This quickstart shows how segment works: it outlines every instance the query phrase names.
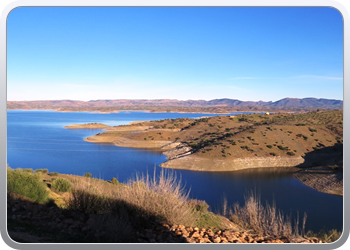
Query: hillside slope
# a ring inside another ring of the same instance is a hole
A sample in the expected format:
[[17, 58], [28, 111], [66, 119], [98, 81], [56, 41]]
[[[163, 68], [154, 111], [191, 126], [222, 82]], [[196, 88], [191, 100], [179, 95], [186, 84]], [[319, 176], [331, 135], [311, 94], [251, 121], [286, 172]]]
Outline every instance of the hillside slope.
[[[178, 168], [202, 171], [226, 171], [257, 167], [266, 167], [311, 166], [323, 163], [333, 164], [334, 159], [341, 157], [343, 151], [336, 146], [343, 144], [343, 113], [340, 109], [336, 111], [325, 111], [296, 114], [278, 114], [270, 115], [256, 114], [232, 116], [220, 116], [195, 119], [182, 118], [143, 122], [125, 126], [109, 127], [106, 132], [84, 139], [90, 142], [102, 142], [113, 143], [117, 146], [144, 148], [151, 148], [163, 151], [169, 160], [160, 166], [168, 168]], [[137, 133], [128, 131], [136, 127], [143, 127]]]
[[173, 99], [153, 99], [155, 100], [139, 99], [96, 100], [86, 101], [64, 100], [42, 101], [7, 101], [7, 109], [54, 109], [60, 111], [90, 111], [113, 112], [120, 110], [149, 110], [155, 112], [225, 112], [257, 110], [293, 110], [295, 111], [321, 109], [343, 109], [343, 101], [339, 100], [308, 98], [301, 99], [295, 98], [286, 98], [273, 102], [255, 101], [240, 101], [240, 100], [224, 98], [225, 99], [205, 100], [187, 100], [185, 101]]

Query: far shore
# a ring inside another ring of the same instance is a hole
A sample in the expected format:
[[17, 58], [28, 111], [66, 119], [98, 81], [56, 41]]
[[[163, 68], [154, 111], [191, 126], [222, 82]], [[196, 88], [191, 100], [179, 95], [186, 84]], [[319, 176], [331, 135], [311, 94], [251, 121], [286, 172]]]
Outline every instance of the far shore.
[[258, 110], [254, 111], [250, 110], [229, 111], [221, 112], [215, 111], [217, 112], [199, 111], [177, 111], [157, 110], [151, 110], [153, 109], [147, 110], [120, 110], [118, 109], [110, 111], [89, 110], [75, 110], [55, 109], [50, 108], [48, 109], [36, 109], [30, 108], [32, 109], [25, 109], [22, 108], [18, 109], [6, 109], [9, 110], [24, 110], [22, 111], [39, 110], [51, 111], [60, 112], [89, 112], [99, 114], [107, 114], [125, 112], [135, 112], [156, 113], [190, 113], [194, 114], [198, 113], [203, 114], [214, 114], [227, 115], [231, 113], [241, 112], [244, 113], [248, 112], [249, 113], [263, 113], [270, 112], [274, 113], [278, 112], [289, 113], [295, 113], [295, 111], [278, 110], [274, 111], [268, 110]]

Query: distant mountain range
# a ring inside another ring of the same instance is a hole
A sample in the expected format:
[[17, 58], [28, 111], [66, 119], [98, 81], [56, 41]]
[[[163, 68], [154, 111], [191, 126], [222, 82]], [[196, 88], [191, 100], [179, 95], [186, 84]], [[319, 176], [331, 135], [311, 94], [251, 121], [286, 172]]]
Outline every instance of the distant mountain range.
[[22, 101], [7, 101], [7, 109], [58, 109], [62, 110], [66, 109], [71, 110], [82, 109], [86, 110], [90, 108], [93, 110], [106, 108], [125, 109], [126, 107], [131, 108], [140, 108], [145, 109], [148, 107], [159, 107], [198, 108], [228, 108], [231, 110], [238, 107], [241, 111], [243, 107], [252, 110], [260, 110], [264, 108], [276, 110], [277, 109], [343, 109], [343, 101], [341, 100], [328, 99], [306, 98], [301, 99], [297, 98], [285, 98], [274, 102], [270, 101], [268, 102], [260, 101], [256, 102], [252, 101], [242, 101], [234, 99], [216, 99], [207, 101], [203, 100], [188, 100], [184, 101], [172, 99], [155, 99], [151, 100], [143, 99], [128, 99], [106, 100], [77, 101], [71, 100]]

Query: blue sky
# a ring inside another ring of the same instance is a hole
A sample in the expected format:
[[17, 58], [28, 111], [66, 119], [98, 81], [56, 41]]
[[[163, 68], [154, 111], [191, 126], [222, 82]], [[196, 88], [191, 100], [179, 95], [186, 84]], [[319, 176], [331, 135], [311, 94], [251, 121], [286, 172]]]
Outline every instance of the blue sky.
[[64, 99], [81, 100], [112, 99], [151, 99], [208, 100], [220, 98], [228, 98], [249, 101], [275, 101], [286, 97], [299, 98], [311, 97], [335, 99], [343, 99], [343, 20], [341, 15], [336, 9], [325, 7], [179, 7], [136, 7], [132, 8], [122, 7], [22, 7], [13, 10], [8, 16], [7, 25], [7, 100], [57, 100]]

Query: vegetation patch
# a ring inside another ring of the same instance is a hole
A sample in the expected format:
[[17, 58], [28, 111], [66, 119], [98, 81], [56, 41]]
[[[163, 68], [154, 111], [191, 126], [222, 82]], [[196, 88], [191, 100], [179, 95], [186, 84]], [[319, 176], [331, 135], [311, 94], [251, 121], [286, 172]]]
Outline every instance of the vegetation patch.
[[19, 194], [38, 202], [44, 203], [48, 201], [48, 192], [46, 188], [46, 184], [42, 181], [39, 174], [34, 174], [25, 170], [19, 169], [14, 170], [9, 167], [7, 169], [7, 189], [10, 194], [12, 193]]
[[72, 183], [67, 179], [62, 178], [58, 178], [53, 181], [52, 180], [51, 186], [53, 189], [54, 190], [58, 192], [66, 192], [70, 191], [72, 187]]

